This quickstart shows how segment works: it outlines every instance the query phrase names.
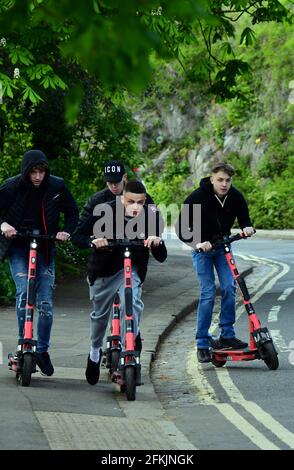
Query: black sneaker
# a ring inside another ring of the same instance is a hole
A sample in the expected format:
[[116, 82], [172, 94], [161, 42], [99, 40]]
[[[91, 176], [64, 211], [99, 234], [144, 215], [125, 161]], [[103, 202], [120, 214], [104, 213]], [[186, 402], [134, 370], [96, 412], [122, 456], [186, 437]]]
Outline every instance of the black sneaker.
[[206, 349], [197, 349], [197, 356], [198, 362], [203, 363], [207, 363], [211, 362], [211, 354], [209, 349], [208, 348]]
[[51, 362], [48, 352], [42, 352], [40, 353], [36, 353], [36, 362], [40, 369], [43, 374], [47, 376], [52, 376], [54, 372], [54, 368]]
[[234, 349], [238, 350], [239, 349], [243, 349], [247, 347], [248, 345], [248, 343], [242, 341], [235, 337], [229, 338], [220, 337], [219, 340], [220, 345], [219, 349]]
[[135, 351], [138, 351], [140, 354], [142, 350], [142, 342], [140, 332], [139, 332], [135, 339]]
[[90, 355], [88, 355], [86, 372], [85, 373], [87, 381], [90, 385], [95, 385], [99, 381], [100, 373], [100, 364], [102, 357], [102, 351], [100, 348], [100, 355], [98, 363], [95, 362], [90, 359]]
[[210, 338], [210, 344], [211, 348], [215, 350], [219, 349], [223, 349], [222, 348], [221, 344], [220, 339], [216, 338]]

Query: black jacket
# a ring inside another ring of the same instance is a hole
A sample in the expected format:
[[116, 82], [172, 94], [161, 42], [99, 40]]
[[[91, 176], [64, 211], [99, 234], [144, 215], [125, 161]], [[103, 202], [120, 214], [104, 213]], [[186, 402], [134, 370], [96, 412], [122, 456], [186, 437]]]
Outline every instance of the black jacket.
[[[3, 222], [7, 222], [18, 230], [24, 225], [24, 219], [28, 212], [28, 207], [33, 207], [32, 201], [36, 200], [39, 207], [35, 214], [36, 217], [41, 219], [41, 232], [48, 234], [56, 234], [59, 230], [59, 225], [60, 213], [64, 213], [64, 226], [63, 230], [71, 234], [77, 225], [79, 212], [76, 203], [68, 189], [66, 187], [62, 178], [50, 175], [49, 169], [47, 172], [38, 192], [28, 180], [28, 174], [33, 167], [41, 163], [48, 163], [45, 155], [40, 151], [34, 150], [26, 153], [23, 158], [22, 167], [22, 173], [7, 180], [0, 186], [0, 226]], [[0, 260], [4, 257], [10, 245], [13, 241], [7, 240], [4, 236], [0, 235]]]
[[[116, 248], [92, 250], [90, 255], [88, 267], [88, 277], [91, 284], [93, 284], [97, 277], [107, 277], [113, 275], [124, 267], [123, 250], [120, 246]], [[95, 223], [102, 219], [103, 215], [99, 216], [94, 216], [92, 212], [89, 216], [88, 211], [84, 211], [81, 216], [77, 228], [72, 237], [73, 242], [80, 248], [90, 247], [93, 236], [93, 230]], [[110, 236], [105, 236], [104, 227], [100, 234], [95, 232], [95, 238], [102, 237], [111, 239], [126, 238], [125, 229], [128, 219], [122, 218], [123, 225], [122, 229], [116, 226], [117, 214], [117, 208], [124, 213], [122, 205], [118, 197], [115, 200], [105, 204], [100, 205], [101, 212], [111, 210], [111, 232]], [[154, 235], [161, 236], [163, 231], [163, 222], [158, 211], [144, 204], [142, 215], [144, 219], [144, 233], [140, 233], [140, 237], [145, 239], [150, 235]], [[138, 274], [143, 283], [146, 276], [149, 257], [149, 250], [143, 246], [134, 250], [132, 256], [132, 264], [137, 268]], [[151, 247], [151, 251], [154, 257], [160, 262], [165, 261], [167, 254], [165, 245], [162, 241], [158, 247]], [[155, 218], [157, 225], [151, 223], [151, 217]]]
[[190, 232], [195, 233], [198, 221], [194, 220], [193, 213], [193, 205], [197, 204], [201, 204], [201, 240], [198, 239], [197, 242], [209, 241], [212, 243], [219, 239], [229, 235], [236, 218], [241, 229], [252, 225], [250, 218], [247, 204], [242, 194], [235, 188], [232, 185], [226, 196], [222, 199], [216, 196], [209, 177], [200, 180], [200, 187], [192, 192], [186, 199], [184, 203], [188, 209], [186, 213], [189, 217], [184, 217], [184, 207], [176, 224], [176, 231], [178, 236], [181, 240], [195, 248], [195, 239], [182, 236]]

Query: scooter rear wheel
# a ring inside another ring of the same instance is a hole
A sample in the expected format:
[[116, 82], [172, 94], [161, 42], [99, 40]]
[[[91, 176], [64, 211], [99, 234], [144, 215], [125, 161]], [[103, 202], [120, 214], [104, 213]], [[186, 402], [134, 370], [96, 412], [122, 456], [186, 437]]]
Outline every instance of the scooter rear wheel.
[[26, 354], [24, 354], [23, 361], [23, 366], [22, 371], [20, 375], [20, 381], [22, 386], [29, 386], [31, 381], [32, 368], [33, 362], [33, 358], [32, 354], [28, 353]]
[[226, 363], [228, 361], [224, 360], [223, 361], [215, 359], [212, 355], [211, 361], [214, 366], [220, 368], [218, 367], [223, 367]]
[[270, 370], [276, 370], [279, 366], [279, 362], [278, 358], [277, 353], [272, 342], [268, 342], [266, 343], [265, 343], [261, 346], [262, 350], [262, 357], [265, 363]]
[[136, 397], [136, 392], [135, 367], [133, 366], [126, 366], [125, 371], [125, 388], [126, 394], [128, 401], [134, 401]]

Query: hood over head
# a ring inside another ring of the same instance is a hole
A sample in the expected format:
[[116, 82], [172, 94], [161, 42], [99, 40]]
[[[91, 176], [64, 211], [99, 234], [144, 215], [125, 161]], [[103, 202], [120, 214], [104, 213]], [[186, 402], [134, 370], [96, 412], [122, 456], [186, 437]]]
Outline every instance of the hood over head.
[[206, 191], [213, 192], [213, 186], [210, 180], [210, 177], [205, 177], [200, 180], [200, 187]]
[[24, 155], [22, 161], [21, 170], [21, 174], [22, 178], [25, 182], [29, 182], [28, 177], [29, 172], [31, 171], [33, 167], [40, 165], [44, 165], [46, 169], [46, 180], [48, 177], [50, 172], [49, 170], [48, 161], [45, 154], [40, 150], [28, 150]]

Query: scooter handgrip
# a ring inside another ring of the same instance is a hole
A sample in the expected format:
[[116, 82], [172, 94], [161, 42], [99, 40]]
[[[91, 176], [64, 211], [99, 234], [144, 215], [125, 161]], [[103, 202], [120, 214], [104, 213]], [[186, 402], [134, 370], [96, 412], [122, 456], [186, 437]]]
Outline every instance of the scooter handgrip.
[[[249, 238], [253, 235], [248, 235], [250, 236], [246, 235], [243, 231], [238, 235], [240, 235], [240, 239], [247, 238]], [[253, 231], [254, 235], [256, 232], [256, 231], [254, 228]]]

